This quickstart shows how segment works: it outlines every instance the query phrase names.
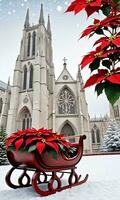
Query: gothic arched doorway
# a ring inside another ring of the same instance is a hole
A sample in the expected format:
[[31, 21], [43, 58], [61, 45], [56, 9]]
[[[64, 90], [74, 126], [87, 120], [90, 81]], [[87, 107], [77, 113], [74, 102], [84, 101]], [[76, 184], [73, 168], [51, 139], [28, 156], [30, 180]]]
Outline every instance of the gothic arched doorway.
[[27, 107], [24, 107], [21, 111], [19, 115], [18, 124], [18, 129], [22, 129], [23, 130], [28, 128], [32, 128], [31, 127], [32, 120], [31, 115]]
[[[75, 134], [73, 129], [67, 122], [63, 127], [61, 131], [62, 135], [63, 133], [65, 137], [70, 136], [74, 136]], [[75, 138], [71, 138], [67, 140], [71, 141], [69, 142], [75, 142]]]

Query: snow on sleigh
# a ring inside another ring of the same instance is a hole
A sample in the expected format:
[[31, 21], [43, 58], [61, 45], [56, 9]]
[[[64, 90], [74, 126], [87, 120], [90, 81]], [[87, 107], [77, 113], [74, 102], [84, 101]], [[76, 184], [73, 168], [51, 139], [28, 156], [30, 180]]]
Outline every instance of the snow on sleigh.
[[[71, 187], [79, 185], [87, 181], [88, 177], [88, 173], [82, 180], [80, 175], [78, 175], [76, 171], [76, 166], [81, 159], [83, 154], [83, 140], [86, 139], [86, 135], [81, 135], [78, 143], [73, 143], [67, 142], [62, 134], [57, 134], [52, 132], [52, 130], [47, 130], [42, 128], [38, 130], [32, 129], [21, 131], [16, 132], [6, 139], [7, 156], [10, 163], [12, 167], [8, 172], [6, 176], [6, 182], [9, 187], [16, 189], [16, 188], [27, 187], [32, 186], [39, 195], [44, 196], [50, 195], [63, 190], [71, 188]], [[12, 175], [15, 170], [22, 170], [22, 174], [18, 177], [17, 184], [12, 182]], [[66, 184], [63, 183], [65, 174], [67, 174], [68, 179]], [[31, 178], [30, 171], [34, 172]], [[25, 183], [24, 178], [27, 178]]]

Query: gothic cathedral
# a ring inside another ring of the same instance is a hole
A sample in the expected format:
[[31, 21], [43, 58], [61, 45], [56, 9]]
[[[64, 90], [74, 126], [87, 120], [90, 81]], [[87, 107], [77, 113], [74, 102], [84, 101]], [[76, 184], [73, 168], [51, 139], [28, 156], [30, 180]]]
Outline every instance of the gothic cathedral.
[[[23, 35], [21, 42], [20, 53], [17, 58], [15, 67], [14, 71], [13, 86], [6, 85], [5, 92], [0, 91], [3, 97], [1, 102], [2, 106], [1, 112], [0, 125], [1, 127], [5, 128], [8, 134], [13, 132], [18, 129], [24, 129], [33, 127], [37, 129], [41, 127], [51, 128], [56, 132], [65, 134], [65, 136], [76, 136], [84, 133], [87, 137], [85, 144], [85, 152], [90, 152], [92, 147], [91, 142], [89, 118], [87, 103], [85, 97], [85, 93], [82, 88], [83, 82], [79, 66], [77, 74], [76, 80], [73, 79], [67, 68], [66, 58], [64, 59], [63, 70], [56, 81], [55, 77], [53, 60], [52, 45], [52, 35], [49, 15], [48, 18], [47, 29], [45, 26], [43, 11], [43, 5], [41, 5], [40, 17], [39, 18], [39, 24], [31, 26], [29, 22], [29, 9], [27, 12], [24, 26]], [[71, 137], [70, 141], [72, 142], [77, 141], [77, 137], [73, 138]]]

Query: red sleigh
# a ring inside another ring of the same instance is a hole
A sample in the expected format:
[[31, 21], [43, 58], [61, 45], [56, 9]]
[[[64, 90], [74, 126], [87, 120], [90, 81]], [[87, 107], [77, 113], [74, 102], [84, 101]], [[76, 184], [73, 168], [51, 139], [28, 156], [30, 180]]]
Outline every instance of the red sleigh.
[[[88, 173], [82, 181], [81, 179], [81, 175], [78, 175], [75, 170], [77, 165], [81, 159], [83, 154], [83, 140], [87, 137], [84, 135], [79, 137], [79, 142], [72, 145], [72, 146], [76, 147], [76, 155], [73, 156], [75, 157], [70, 158], [66, 157], [63, 152], [59, 152], [57, 155], [57, 159], [54, 159], [46, 152], [40, 155], [34, 153], [34, 152], [30, 153], [26, 152], [21, 153], [17, 151], [8, 151], [7, 154], [8, 159], [10, 163], [13, 167], [9, 170], [6, 176], [6, 181], [7, 185], [14, 189], [22, 187], [28, 187], [32, 185], [32, 186], [36, 192], [42, 196], [45, 196], [59, 192], [65, 189], [71, 188], [71, 187], [79, 185], [87, 181], [88, 177]], [[18, 181], [18, 185], [12, 183], [11, 177], [15, 169], [20, 170], [22, 170], [22, 174], [19, 176]], [[68, 176], [68, 181], [67, 186], [63, 184], [64, 175], [67, 174]], [[29, 174], [27, 173], [30, 171], [34, 171], [34, 173], [31, 179]], [[23, 179], [26, 177], [27, 182], [25, 184], [23, 180]]]

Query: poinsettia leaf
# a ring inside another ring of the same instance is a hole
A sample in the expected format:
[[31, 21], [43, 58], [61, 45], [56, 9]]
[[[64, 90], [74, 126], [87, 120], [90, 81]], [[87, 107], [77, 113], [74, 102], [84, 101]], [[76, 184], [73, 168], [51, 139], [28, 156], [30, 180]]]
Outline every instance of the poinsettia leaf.
[[19, 139], [15, 142], [15, 146], [16, 150], [20, 150], [19, 149], [22, 145], [24, 140], [25, 139], [21, 138]]
[[109, 70], [110, 68], [110, 67], [112, 64], [113, 63], [109, 60], [103, 60], [102, 63], [102, 65], [108, 68]]
[[58, 152], [59, 148], [57, 143], [53, 142], [46, 142], [47, 145], [51, 147], [57, 152]]
[[104, 33], [102, 29], [101, 28], [97, 28], [99, 29], [96, 29], [95, 33], [101, 35], [105, 34]]
[[59, 146], [62, 151], [66, 150], [65, 149], [65, 148], [62, 144], [58, 143]]
[[35, 145], [31, 145], [28, 150], [28, 152], [31, 152], [36, 150], [36, 145], [34, 144]]
[[103, 90], [105, 87], [105, 83], [100, 83], [96, 85], [95, 88], [96, 93], [97, 91], [97, 95], [98, 97], [101, 93], [102, 95]]
[[19, 150], [20, 154], [21, 153], [26, 151], [25, 147], [21, 147]]
[[89, 66], [89, 67], [91, 71], [92, 72], [97, 69], [99, 68], [100, 64], [100, 59], [98, 58], [94, 60]]
[[95, 33], [96, 32], [92, 32], [91, 34], [90, 32], [89, 38], [91, 38]]
[[120, 96], [120, 85], [116, 84], [107, 84], [105, 88], [105, 93], [109, 102], [113, 105], [119, 98]]
[[111, 7], [110, 5], [103, 5], [101, 9], [103, 14], [108, 17], [110, 13]]
[[45, 143], [39, 142], [37, 142], [36, 147], [38, 151], [40, 154], [44, 151], [45, 147]]
[[48, 152], [52, 157], [52, 158], [56, 160], [57, 158], [57, 154], [55, 150], [50, 148], [49, 148]]
[[12, 143], [7, 150], [8, 151], [14, 151], [15, 149], [14, 145]]
[[112, 0], [116, 3], [119, 3], [120, 1], [120, 0]]

